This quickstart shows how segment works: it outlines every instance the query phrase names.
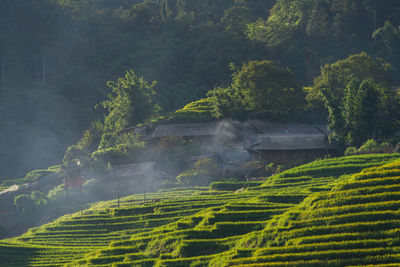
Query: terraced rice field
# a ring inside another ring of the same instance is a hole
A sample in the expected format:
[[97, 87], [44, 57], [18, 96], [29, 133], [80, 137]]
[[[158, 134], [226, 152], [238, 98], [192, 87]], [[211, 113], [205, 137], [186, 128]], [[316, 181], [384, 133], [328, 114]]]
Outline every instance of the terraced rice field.
[[[135, 195], [122, 199], [119, 208], [116, 201], [101, 202], [92, 205], [89, 209], [70, 215], [63, 216], [54, 222], [34, 229], [19, 237], [0, 241], [0, 266], [80, 266], [231, 266], [235, 265], [252, 266], [343, 266], [377, 264], [400, 264], [400, 234], [400, 167], [399, 154], [385, 155], [368, 155], [322, 160], [298, 167], [269, 178], [263, 185], [235, 191], [211, 190], [207, 188], [182, 188], [166, 190], [147, 195], [147, 201], [143, 202], [143, 195]], [[237, 186], [228, 184], [218, 188], [232, 189]]]
[[339, 183], [328, 192], [310, 195], [303, 204], [277, 217], [259, 234], [265, 242], [267, 240], [271, 243], [263, 248], [259, 245], [254, 247], [251, 251], [250, 256], [230, 260], [226, 265], [261, 266], [320, 266], [324, 265], [337, 266], [364, 266], [368, 265], [391, 266], [400, 266], [400, 162], [397, 161], [380, 167], [367, 169]]

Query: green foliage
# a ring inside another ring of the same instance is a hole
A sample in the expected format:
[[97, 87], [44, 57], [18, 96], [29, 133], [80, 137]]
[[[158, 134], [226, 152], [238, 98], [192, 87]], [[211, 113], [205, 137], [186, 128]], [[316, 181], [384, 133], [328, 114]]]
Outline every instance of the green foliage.
[[128, 70], [123, 78], [119, 78], [116, 82], [110, 80], [107, 84], [111, 91], [111, 92], [108, 96], [108, 100], [102, 102], [101, 105], [108, 110], [109, 113], [106, 117], [104, 122], [105, 132], [118, 132], [129, 126], [133, 126], [140, 122], [143, 122], [151, 116], [157, 113], [159, 109], [158, 105], [154, 103], [153, 97], [155, 94], [154, 88], [157, 82], [153, 81], [151, 84], [145, 81], [143, 77], [138, 77], [133, 70]]
[[333, 64], [328, 64], [321, 69], [321, 75], [315, 79], [313, 89], [324, 101], [329, 114], [328, 119], [331, 132], [329, 137], [331, 142], [337, 143], [341, 145], [359, 145], [369, 138], [380, 138], [392, 134], [394, 119], [390, 110], [394, 110], [394, 92], [391, 86], [391, 81], [383, 66], [364, 53], [360, 53], [339, 61]]
[[118, 136], [114, 133], [110, 132], [106, 132], [101, 136], [101, 140], [100, 140], [98, 148], [100, 149], [104, 149], [113, 147], [115, 144], [115, 140], [117, 137]]
[[212, 181], [211, 178], [208, 173], [204, 170], [203, 170], [190, 169], [183, 172], [176, 177], [177, 181], [182, 184], [187, 185], [207, 185]]
[[241, 6], [232, 6], [232, 7], [224, 11], [224, 15], [221, 19], [221, 21], [224, 25], [226, 31], [231, 33], [232, 34], [237, 38], [243, 38], [246, 36], [247, 30], [247, 25], [251, 22], [252, 18], [251, 10], [249, 8]]
[[312, 89], [321, 91], [324, 90], [329, 90], [336, 96], [341, 98], [344, 94], [346, 85], [353, 79], [356, 78], [361, 81], [367, 79], [371, 79], [379, 85], [385, 88], [391, 88], [392, 81], [383, 64], [374, 60], [364, 52], [359, 54], [352, 55], [347, 58], [334, 63], [325, 65], [321, 70], [321, 75], [316, 78]]
[[56, 202], [64, 199], [66, 195], [66, 190], [65, 192], [64, 184], [61, 184], [57, 186], [50, 190], [49, 191], [47, 195], [47, 199], [51, 202]]
[[[398, 20], [394, 18], [395, 10], [399, 7], [399, 3], [386, 0], [379, 5], [372, 1], [357, 0], [350, 3], [334, 0], [325, 1], [313, 0], [302, 0], [296, 1], [278, 0], [270, 10], [268, 18], [260, 18], [249, 25], [248, 39], [264, 43], [273, 50], [281, 62], [291, 67], [296, 73], [300, 72], [310, 80], [314, 78], [318, 71], [320, 66], [351, 54], [362, 51], [367, 51], [377, 56], [387, 55], [384, 57], [393, 64], [399, 64], [398, 53], [394, 53], [392, 57], [388, 56], [390, 50], [386, 50], [384, 39], [392, 41], [392, 47], [395, 43], [393, 27], [385, 26], [377, 30], [390, 17], [391, 22], [396, 21], [394, 25], [398, 25]], [[376, 30], [378, 33], [370, 37]], [[361, 27], [360, 21], [364, 22]]]
[[89, 169], [91, 165], [91, 159], [90, 159], [92, 152], [97, 150], [99, 143], [102, 145], [103, 137], [107, 133], [104, 133], [104, 127], [102, 123], [98, 120], [91, 124], [89, 129], [84, 131], [80, 140], [74, 145], [68, 147], [64, 155], [62, 169], [60, 175], [65, 176], [75, 175], [79, 173], [82, 169]]
[[[91, 153], [89, 160], [90, 164], [90, 168], [97, 172], [104, 172], [111, 165], [115, 165], [126, 164], [134, 162], [142, 161], [146, 159], [144, 155], [146, 148], [146, 142], [140, 140], [138, 136], [134, 133], [122, 133], [117, 135], [109, 133], [104, 133], [99, 148], [99, 149]], [[107, 145], [103, 142], [109, 138]]]
[[385, 142], [380, 144], [378, 144], [375, 140], [371, 139], [369, 140], [367, 140], [358, 150], [358, 154], [378, 153], [389, 153], [393, 151], [393, 149], [390, 144]]
[[47, 204], [47, 200], [44, 194], [44, 193], [37, 191], [32, 191], [30, 195], [26, 194], [22, 194], [15, 197], [14, 200], [14, 205], [18, 208], [24, 212], [31, 214], [33, 214], [37, 211], [39, 211]]
[[32, 199], [28, 196], [30, 195], [23, 194], [16, 196], [14, 199], [14, 205], [18, 208], [24, 211], [27, 210], [29, 210], [33, 208], [33, 206]]
[[222, 175], [222, 171], [220, 167], [216, 164], [214, 160], [210, 158], [203, 158], [205, 159], [200, 159], [195, 162], [193, 168], [187, 170], [180, 174], [176, 177], [179, 183], [190, 185], [202, 185], [209, 186], [210, 182], [218, 178]]
[[270, 46], [277, 46], [289, 41], [295, 37], [297, 32], [301, 30], [307, 18], [306, 14], [304, 12], [310, 8], [310, 1], [294, 1], [278, 0], [277, 2], [270, 11], [270, 15], [266, 21], [260, 19], [255, 23], [249, 25], [249, 38], [265, 42]]
[[78, 145], [73, 145], [69, 147], [68, 148], [63, 159], [63, 164], [61, 170], [59, 174], [62, 177], [66, 177], [79, 175], [84, 168], [88, 168], [90, 165], [90, 152], [85, 148], [81, 147]]
[[205, 98], [189, 103], [182, 108], [177, 110], [166, 118], [169, 122], [208, 122], [213, 120], [213, 114], [215, 109], [214, 102], [212, 98]]
[[[193, 103], [175, 115], [186, 121], [209, 119], [210, 112], [216, 117], [286, 119], [304, 105], [303, 96], [296, 91], [286, 94], [293, 80], [286, 70], [270, 68], [271, 76], [264, 75], [249, 63], [236, 72], [229, 87], [229, 72], [226, 67], [230, 61], [238, 64], [267, 57], [275, 60], [279, 66], [289, 66], [302, 84], [309, 84], [322, 65], [361, 51], [384, 58], [396, 68], [391, 70], [397, 80], [399, 67], [398, 38], [398, 1], [284, 0], [217, 0], [213, 1], [181, 0], [143, 1], [127, 0], [60, 0], [26, 1], [1, 1], [1, 81], [0, 96], [2, 164], [1, 171], [31, 168], [44, 161], [35, 160], [50, 142], [56, 147], [63, 147], [78, 139], [75, 129], [79, 132], [95, 117], [99, 116], [88, 108], [105, 96], [101, 85], [112, 76], [134, 66], [142, 73], [159, 81], [158, 100], [168, 112], [184, 105], [189, 101], [204, 98], [207, 89], [215, 87], [206, 103]], [[112, 264], [118, 266], [207, 265], [215, 256], [225, 260], [214, 261], [215, 265], [257, 264], [262, 265], [331, 266], [382, 264], [398, 265], [399, 179], [390, 175], [399, 175], [398, 166], [392, 165], [350, 177], [345, 176], [395, 159], [398, 155], [364, 155], [338, 159], [323, 160], [275, 175], [268, 180], [262, 188], [252, 188], [234, 193], [204, 189], [179, 189], [148, 194], [145, 202], [142, 195], [134, 195], [120, 202], [123, 207], [119, 213], [115, 201], [94, 204], [93, 208], [61, 218], [57, 221], [30, 231], [21, 237], [0, 242], [0, 265], [62, 265], [75, 260], [71, 265]], [[334, 64], [322, 69], [325, 77], [316, 79], [314, 95], [328, 98], [330, 119], [335, 125], [332, 139], [341, 139], [344, 143], [360, 145], [367, 138], [389, 135], [395, 116], [392, 86], [386, 72], [388, 64], [367, 59], [360, 54], [340, 66]], [[120, 134], [120, 129], [151, 117], [154, 100], [133, 105], [135, 99], [119, 80], [109, 85], [124, 93], [114, 93], [108, 101], [103, 102], [109, 113], [104, 128], [101, 124], [83, 133], [82, 139], [68, 150], [65, 156], [63, 170], [72, 174], [99, 164], [106, 168], [110, 161], [117, 164], [128, 160], [145, 159], [136, 136]], [[45, 197], [38, 192], [15, 199], [19, 206], [31, 211], [44, 204]], [[181, 148], [171, 148], [175, 142], [165, 142], [168, 151], [158, 159], [188, 159], [188, 142]], [[202, 175], [216, 168], [211, 163], [201, 162], [191, 170]], [[142, 83], [146, 89], [143, 99], [155, 97], [153, 84]], [[147, 248], [167, 253], [157, 259], [143, 253]], [[243, 38], [248, 22], [248, 36], [267, 45], [267, 49]], [[364, 152], [374, 151], [378, 146], [371, 141], [362, 148]], [[54, 199], [63, 194], [60, 186], [47, 197]], [[55, 160], [63, 151], [53, 151], [44, 158]], [[43, 174], [33, 173], [27, 181], [40, 179]], [[313, 192], [318, 192], [299, 205], [294, 205]], [[177, 256], [169, 253], [172, 247], [177, 247]], [[198, 255], [194, 259], [173, 257]], [[31, 156], [21, 156], [35, 147]], [[235, 243], [250, 231], [240, 244]], [[258, 18], [269, 14], [268, 19]]]
[[274, 175], [279, 173], [285, 170], [285, 167], [282, 165], [277, 165], [273, 163], [271, 163], [265, 166], [265, 171], [266, 171], [268, 176], [270, 175]]
[[384, 47], [387, 51], [389, 56], [396, 56], [396, 51], [397, 51], [400, 44], [400, 28], [395, 28], [390, 21], [386, 21], [383, 27], [380, 28], [375, 31], [372, 35], [372, 37], [382, 43]]
[[355, 147], [349, 147], [345, 149], [344, 155], [347, 156], [356, 155], [358, 153], [358, 149]]
[[207, 96], [214, 102], [215, 108], [213, 112], [213, 117], [218, 118], [222, 118], [245, 119], [247, 114], [246, 107], [245, 103], [240, 95], [238, 97], [236, 90], [231, 87], [223, 88], [217, 87], [207, 93]]
[[217, 177], [221, 172], [220, 168], [212, 158], [204, 158], [196, 161], [194, 165], [194, 168], [198, 170], [203, 170], [205, 171], [213, 177]]
[[227, 88], [219, 88], [209, 91], [208, 95], [213, 98], [216, 104], [216, 109], [215, 116], [220, 117], [240, 119], [249, 115], [261, 118], [278, 119], [294, 117], [293, 116], [305, 107], [305, 95], [301, 88], [295, 82], [291, 72], [287, 69], [280, 69], [271, 61], [251, 61], [243, 65], [241, 69], [234, 73], [231, 86]]
[[359, 152], [364, 153], [373, 153], [378, 151], [380, 146], [379, 145], [375, 140], [371, 139], [369, 140], [368, 140], [359, 148]]
[[345, 123], [344, 127], [345, 141], [347, 145], [358, 145], [366, 139], [377, 136], [378, 118], [380, 114], [378, 105], [379, 98], [378, 91], [372, 81], [365, 80], [361, 83], [355, 79], [349, 82], [346, 88], [343, 115]]
[[58, 166], [52, 166], [45, 170], [35, 170], [27, 173], [24, 178], [16, 179], [4, 180], [0, 185], [6, 189], [10, 186], [15, 185], [20, 185], [28, 183], [33, 183], [48, 175], [52, 174], [57, 173], [61, 170], [61, 165], [56, 165]]
[[114, 163], [116, 164], [123, 159], [127, 157], [128, 153], [125, 146], [121, 145], [122, 146], [115, 147], [111, 147], [95, 151], [91, 156], [92, 160], [93, 160], [92, 165], [97, 171], [105, 171], [109, 165], [109, 164]]

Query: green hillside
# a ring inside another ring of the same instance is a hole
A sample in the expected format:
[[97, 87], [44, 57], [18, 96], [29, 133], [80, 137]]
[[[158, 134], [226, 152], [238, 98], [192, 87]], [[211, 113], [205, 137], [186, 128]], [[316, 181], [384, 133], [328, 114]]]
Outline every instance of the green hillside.
[[400, 0], [394, 0], [78, 0], [2, 0], [0, 7], [0, 267], [25, 266], [299, 266], [400, 266]]
[[[0, 266], [61, 266], [65, 264], [97, 266], [183, 266], [264, 265], [268, 262], [272, 266], [317, 266], [325, 264], [340, 266], [355, 265], [399, 263], [399, 239], [400, 219], [398, 210], [400, 205], [399, 184], [400, 169], [399, 154], [375, 154], [320, 160], [289, 170], [268, 179], [263, 185], [234, 191], [212, 190], [206, 187], [168, 189], [145, 195], [134, 195], [121, 199], [119, 208], [116, 200], [92, 204], [89, 208], [80, 212], [62, 217], [51, 223], [30, 230], [21, 236], [0, 241]], [[236, 187], [225, 183], [227, 189]]]
[[[400, 221], [399, 207], [400, 203], [399, 187], [400, 162], [396, 161], [382, 166], [370, 168], [353, 175], [348, 179], [341, 181], [328, 192], [310, 195], [302, 204], [280, 216], [275, 217], [263, 231], [257, 234], [258, 244], [252, 249], [249, 257], [233, 259], [226, 264], [232, 265], [255, 266], [320, 266], [324, 265], [335, 266], [364, 266], [368, 265], [396, 266], [400, 264], [400, 245], [399, 241]], [[242, 247], [253, 237], [248, 236], [239, 242]]]

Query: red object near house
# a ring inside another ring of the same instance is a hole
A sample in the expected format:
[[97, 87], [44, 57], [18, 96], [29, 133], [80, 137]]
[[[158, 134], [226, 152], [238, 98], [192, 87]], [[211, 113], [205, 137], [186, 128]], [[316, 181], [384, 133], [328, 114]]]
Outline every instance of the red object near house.
[[65, 189], [72, 188], [81, 188], [83, 184], [84, 178], [81, 176], [71, 176], [73, 177], [65, 178], [64, 179], [64, 187]]

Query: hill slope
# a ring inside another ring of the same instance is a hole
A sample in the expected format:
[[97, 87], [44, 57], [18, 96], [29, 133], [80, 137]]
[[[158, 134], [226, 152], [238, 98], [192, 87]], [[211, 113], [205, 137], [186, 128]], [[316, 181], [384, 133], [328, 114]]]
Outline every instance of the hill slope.
[[[396, 266], [400, 265], [400, 241], [399, 237], [400, 229], [400, 162], [396, 161], [379, 167], [369, 168], [351, 176], [351, 178], [341, 181], [328, 192], [318, 193], [311, 195], [301, 204], [282, 215], [275, 218], [262, 232], [258, 233], [258, 243], [251, 252], [251, 257], [235, 259], [226, 264], [233, 265], [258, 266], [320, 266], [324, 265], [335, 266], [359, 266], [385, 264]], [[243, 246], [250, 237], [240, 241]]]
[[[400, 204], [398, 180], [400, 162], [396, 161], [400, 155], [367, 155], [321, 160], [292, 169], [270, 178], [261, 186], [235, 191], [217, 191], [206, 188], [186, 188], [166, 190], [147, 195], [147, 201], [143, 202], [143, 195], [135, 195], [122, 199], [119, 208], [116, 201], [95, 203], [87, 210], [62, 217], [54, 222], [34, 229], [19, 237], [0, 241], [0, 265], [11, 266], [59, 266], [63, 264], [101, 266], [186, 266], [258, 264], [268, 262], [272, 265], [294, 266], [316, 264], [357, 265], [357, 259], [364, 260], [362, 264], [372, 263], [378, 258], [381, 263], [398, 262], [398, 238], [400, 219], [397, 211]], [[371, 231], [379, 227], [380, 231]]]

